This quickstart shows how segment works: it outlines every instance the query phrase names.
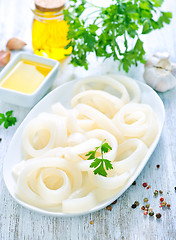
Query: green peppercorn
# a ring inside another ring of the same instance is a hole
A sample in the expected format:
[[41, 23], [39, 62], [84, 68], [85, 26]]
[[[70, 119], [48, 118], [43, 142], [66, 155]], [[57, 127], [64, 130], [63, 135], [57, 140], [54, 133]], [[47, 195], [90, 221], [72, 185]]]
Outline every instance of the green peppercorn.
[[154, 216], [154, 212], [152, 211], [150, 211], [149, 214], [150, 216]]
[[144, 198], [144, 202], [148, 202], [148, 198]]
[[139, 206], [139, 202], [137, 201], [136, 201], [133, 203], [137, 205], [135, 206]]
[[166, 206], [167, 205], [166, 201], [163, 201], [162, 204], [162, 206]]
[[164, 192], [161, 190], [159, 190], [159, 193], [162, 194]]
[[155, 196], [158, 196], [158, 190], [155, 190], [154, 193]]
[[148, 208], [150, 207], [150, 204], [146, 204], [145, 207]]

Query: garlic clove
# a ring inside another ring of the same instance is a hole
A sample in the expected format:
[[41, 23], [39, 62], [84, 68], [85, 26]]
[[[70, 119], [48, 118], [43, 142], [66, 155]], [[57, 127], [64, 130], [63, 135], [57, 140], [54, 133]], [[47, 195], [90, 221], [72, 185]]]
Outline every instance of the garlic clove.
[[159, 59], [168, 59], [169, 57], [169, 53], [167, 52], [156, 52], [153, 56]]
[[172, 71], [171, 72], [176, 79], [176, 64], [172, 64]]
[[171, 71], [172, 70], [172, 66], [169, 60], [167, 59], [160, 59], [156, 65], [154, 66], [157, 68], [165, 69], [167, 71]]
[[154, 66], [158, 63], [158, 58], [153, 56], [151, 57], [146, 61], [145, 66], [145, 67], [149, 67]]
[[1, 52], [0, 50], [0, 67], [3, 67], [9, 62], [11, 55], [10, 51], [6, 50], [7, 51], [2, 50]]
[[23, 48], [26, 44], [25, 42], [19, 39], [14, 37], [15, 38], [12, 38], [7, 42], [6, 47], [7, 49], [12, 50], [19, 50]]

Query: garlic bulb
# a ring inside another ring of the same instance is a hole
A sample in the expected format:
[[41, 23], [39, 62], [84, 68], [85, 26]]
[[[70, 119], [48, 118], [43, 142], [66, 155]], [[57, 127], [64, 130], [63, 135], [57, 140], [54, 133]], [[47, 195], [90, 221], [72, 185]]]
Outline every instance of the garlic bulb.
[[170, 62], [168, 53], [164, 52], [165, 53], [157, 53], [148, 59], [145, 65], [145, 69], [143, 77], [147, 84], [151, 86], [154, 89], [160, 92], [164, 92], [175, 87], [176, 85], [176, 64]]

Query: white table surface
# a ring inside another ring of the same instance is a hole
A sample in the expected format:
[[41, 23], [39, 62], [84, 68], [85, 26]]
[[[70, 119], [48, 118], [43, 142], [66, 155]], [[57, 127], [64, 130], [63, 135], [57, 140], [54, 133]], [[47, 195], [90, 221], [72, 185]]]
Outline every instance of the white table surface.
[[[8, 104], [0, 100], [0, 112], [5, 112], [12, 109], [18, 120], [16, 125], [6, 130], [0, 126], [0, 137], [2, 140], [0, 143], [0, 240], [28, 240], [56, 240], [58, 239], [63, 240], [67, 239], [80, 240], [105, 240], [117, 239], [138, 240], [153, 240], [157, 239], [162, 240], [176, 239], [176, 192], [174, 188], [176, 184], [176, 88], [165, 93], [159, 94], [164, 103], [166, 111], [166, 118], [164, 127], [160, 141], [155, 151], [142, 172], [136, 181], [136, 186], [132, 186], [120, 197], [115, 205], [113, 205], [112, 211], [103, 210], [84, 216], [72, 218], [56, 218], [40, 215], [22, 207], [15, 202], [9, 194], [5, 186], [2, 175], [3, 160], [8, 148], [11, 139], [14, 133], [30, 109]], [[11, 37], [15, 36], [20, 38], [28, 43], [25, 51], [31, 51], [31, 36], [32, 14], [30, 11], [30, 0], [0, 0], [0, 50], [4, 48], [7, 40]], [[173, 14], [173, 19], [170, 25], [166, 25], [164, 29], [158, 30], [144, 37], [145, 48], [148, 55], [158, 51], [169, 51], [172, 60], [176, 62], [176, 0], [165, 0], [163, 7], [164, 10], [170, 10]], [[74, 68], [65, 61], [62, 65], [56, 81], [54, 82], [52, 89], [64, 82], [69, 81], [75, 78], [93, 74], [114, 73], [118, 72], [117, 64], [108, 59], [105, 63], [92, 57], [89, 71], [79, 68]], [[159, 221], [154, 217], [144, 216], [140, 208], [143, 204], [143, 197], [147, 197], [154, 211], [162, 213], [162, 217]], [[170, 210], [164, 210], [159, 208], [159, 197], [153, 198], [154, 189], [163, 190], [163, 196], [171, 206]], [[142, 82], [143, 66], [139, 65], [138, 67], [132, 67], [128, 75]], [[140, 202], [140, 206], [133, 210], [131, 206], [136, 199]], [[147, 190], [142, 187], [142, 182], [146, 182], [151, 185], [151, 189]], [[160, 169], [156, 168], [156, 164], [160, 164]], [[90, 223], [91, 220], [95, 222], [92, 226]]]

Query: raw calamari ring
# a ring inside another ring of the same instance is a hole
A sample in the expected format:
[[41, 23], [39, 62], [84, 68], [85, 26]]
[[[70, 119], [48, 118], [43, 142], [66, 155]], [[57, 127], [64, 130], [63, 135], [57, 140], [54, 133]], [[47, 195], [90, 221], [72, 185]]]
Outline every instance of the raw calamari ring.
[[141, 91], [137, 83], [133, 79], [126, 76], [119, 75], [115, 75], [111, 74], [106, 76], [109, 76], [123, 84], [126, 88], [128, 92], [131, 97], [130, 101], [132, 102], [136, 102], [139, 103], [141, 100]]
[[111, 119], [110, 119], [102, 113], [99, 111], [93, 108], [92, 107], [85, 104], [77, 104], [75, 108], [79, 113], [80, 114], [87, 117], [92, 120], [96, 122], [99, 127], [107, 131], [108, 131], [116, 137], [118, 142], [121, 142], [123, 139], [123, 137], [120, 131], [117, 126], [113, 123]]
[[107, 117], [112, 118], [119, 110], [124, 104], [124, 103], [122, 100], [115, 96], [104, 91], [98, 90], [87, 90], [89, 91], [82, 92], [73, 97], [71, 101], [71, 106], [74, 107], [78, 104], [82, 103], [85, 104], [89, 105], [92, 107], [93, 107], [107, 116]]
[[[131, 100], [130, 99], [128, 92], [124, 86], [124, 85], [117, 81], [111, 77], [107, 76], [93, 76], [91, 77], [83, 78], [76, 83], [74, 90], [74, 95], [75, 95], [86, 90], [102, 90], [106, 91], [106, 86], [111, 87], [114, 91], [115, 89], [116, 97], [119, 92], [121, 96], [119, 97], [122, 102], [127, 103]], [[97, 88], [96, 86], [97, 84]], [[94, 86], [91, 86], [92, 85]]]
[[17, 188], [16, 193], [18, 198], [28, 203], [38, 207], [49, 207], [56, 206], [60, 203], [70, 195], [71, 191], [75, 191], [75, 190], [80, 188], [82, 184], [82, 175], [78, 168], [71, 163], [66, 160], [62, 158], [40, 158], [27, 161], [25, 165], [19, 174], [17, 181]]
[[129, 103], [122, 107], [118, 113], [114, 116], [113, 120], [114, 124], [119, 128], [117, 129], [121, 129], [122, 134], [126, 137], [140, 138], [141, 137], [148, 131], [149, 127], [150, 118], [152, 113], [152, 110], [150, 106], [145, 104], [131, 103]]
[[119, 175], [131, 170], [134, 166], [135, 169], [137, 166], [144, 158], [146, 154], [148, 149], [147, 147], [141, 140], [137, 139], [129, 139], [120, 144], [118, 150], [116, 160], [112, 163], [114, 171]]

